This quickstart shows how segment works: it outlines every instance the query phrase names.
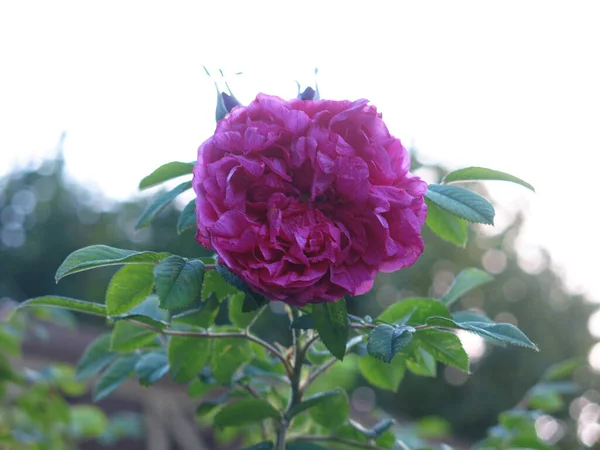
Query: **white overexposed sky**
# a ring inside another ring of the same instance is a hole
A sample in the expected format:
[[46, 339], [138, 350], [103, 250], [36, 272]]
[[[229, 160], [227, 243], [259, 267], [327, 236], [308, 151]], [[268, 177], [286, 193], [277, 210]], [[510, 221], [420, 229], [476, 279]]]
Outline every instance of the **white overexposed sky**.
[[199, 144], [214, 131], [215, 90], [201, 67], [223, 68], [238, 98], [247, 103], [259, 91], [292, 98], [296, 92], [295, 80], [309, 85], [314, 67], [319, 66], [319, 84], [323, 96], [336, 99], [368, 98], [382, 113], [392, 133], [429, 160], [444, 163], [453, 168], [476, 165], [508, 171], [534, 184], [537, 194], [501, 182], [489, 183], [499, 211], [526, 206], [528, 219], [522, 243], [523, 255], [535, 255], [536, 246], [547, 247], [572, 288], [584, 290], [600, 302], [600, 287], [597, 282], [597, 178], [600, 137], [600, 3], [593, 1], [455, 1], [451, 2], [255, 1], [162, 2], [148, 1], [0, 1], [0, 174], [51, 154], [63, 130], [67, 133], [64, 150], [70, 176], [115, 198], [134, 196], [139, 179], [163, 163], [174, 160], [193, 161]]

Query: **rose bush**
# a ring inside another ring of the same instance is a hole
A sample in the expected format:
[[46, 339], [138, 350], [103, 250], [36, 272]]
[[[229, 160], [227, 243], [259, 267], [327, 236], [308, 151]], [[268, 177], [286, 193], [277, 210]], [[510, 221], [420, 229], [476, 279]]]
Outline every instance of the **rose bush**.
[[424, 250], [420, 233], [426, 217], [425, 195], [427, 184], [409, 173], [410, 157], [400, 141], [391, 135], [376, 109], [365, 101], [300, 100], [285, 101], [277, 97], [260, 94], [250, 105], [235, 107], [217, 126], [215, 134], [200, 146], [192, 184], [197, 195], [196, 205], [198, 229], [196, 240], [217, 253], [221, 262], [259, 293], [272, 300], [280, 300], [293, 305], [337, 300], [347, 294], [358, 295], [369, 291], [378, 271], [391, 272], [413, 264]]

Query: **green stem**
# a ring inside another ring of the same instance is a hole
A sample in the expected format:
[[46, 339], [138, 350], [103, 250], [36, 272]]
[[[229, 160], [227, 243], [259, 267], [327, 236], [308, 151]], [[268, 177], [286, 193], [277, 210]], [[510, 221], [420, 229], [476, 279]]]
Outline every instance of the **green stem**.
[[201, 338], [222, 338], [247, 339], [260, 345], [280, 360], [283, 364], [289, 377], [291, 377], [293, 370], [289, 362], [280, 351], [267, 342], [255, 336], [248, 333], [247, 330], [243, 332], [228, 332], [216, 333], [208, 331], [203, 332], [189, 331], [183, 331], [164, 329], [160, 329], [145, 323], [133, 320], [128, 320], [128, 322], [140, 327], [149, 329], [155, 332], [163, 335], [184, 337]]
[[[302, 400], [302, 392], [300, 388], [300, 380], [302, 368], [304, 363], [305, 351], [301, 348], [300, 341], [298, 334], [298, 330], [292, 328], [292, 336], [294, 360], [293, 369], [290, 377], [290, 395], [287, 407], [276, 433], [276, 439], [275, 450], [285, 450], [286, 444], [286, 437], [288, 428], [290, 424], [289, 412]], [[295, 319], [298, 313], [296, 309], [289, 307], [288, 311], [291, 323]]]

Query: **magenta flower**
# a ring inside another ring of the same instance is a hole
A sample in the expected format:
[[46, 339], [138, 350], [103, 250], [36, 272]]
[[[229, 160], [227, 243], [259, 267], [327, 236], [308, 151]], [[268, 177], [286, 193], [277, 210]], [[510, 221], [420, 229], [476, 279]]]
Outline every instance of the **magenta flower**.
[[378, 271], [391, 272], [413, 264], [424, 250], [420, 232], [426, 217], [424, 198], [427, 184], [409, 173], [410, 157], [399, 140], [391, 136], [376, 109], [365, 100], [351, 101], [307, 101], [298, 99], [287, 101], [260, 93], [250, 105], [233, 109], [217, 126], [215, 134], [200, 146], [193, 181], [197, 199], [198, 242], [217, 253], [219, 260], [257, 292], [272, 300], [279, 300], [294, 305], [337, 300], [346, 294], [357, 295], [369, 292]]

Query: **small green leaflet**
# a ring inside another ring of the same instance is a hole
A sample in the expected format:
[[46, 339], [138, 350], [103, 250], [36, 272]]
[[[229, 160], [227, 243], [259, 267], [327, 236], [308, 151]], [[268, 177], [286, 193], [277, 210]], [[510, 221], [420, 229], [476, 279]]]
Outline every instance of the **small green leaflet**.
[[532, 349], [538, 351], [538, 348], [525, 334], [512, 324], [504, 323], [476, 322], [463, 322], [459, 323], [447, 318], [437, 317], [432, 317], [427, 320], [427, 324], [431, 326], [460, 329], [472, 332], [493, 343], [502, 345], [509, 344], [520, 346]]
[[44, 296], [30, 299], [20, 304], [17, 309], [19, 309], [30, 306], [50, 306], [68, 309], [74, 311], [106, 317], [106, 307], [101, 304], [84, 301], [65, 297], [55, 296]]
[[204, 264], [199, 260], [187, 260], [178, 256], [170, 256], [154, 268], [154, 280], [158, 296], [160, 300], [160, 307], [169, 310], [180, 309], [189, 305], [196, 299], [200, 297], [204, 273]]
[[210, 363], [213, 375], [220, 383], [230, 383], [233, 376], [240, 367], [250, 361], [253, 357], [249, 343], [247, 340], [232, 338], [220, 338], [212, 341], [212, 350]]
[[246, 294], [241, 310], [245, 313], [251, 312], [256, 310], [268, 303], [268, 300], [263, 296], [254, 292], [247, 283], [232, 272], [224, 265], [219, 264], [215, 267], [218, 273], [226, 283], [240, 291], [244, 292]]
[[373, 385], [379, 388], [395, 392], [396, 393], [405, 374], [405, 363], [403, 358], [396, 358], [392, 360], [390, 364], [385, 363], [366, 354], [359, 359], [359, 368], [361, 373], [366, 380]]
[[534, 192], [535, 192], [533, 186], [519, 178], [504, 172], [480, 167], [469, 167], [467, 168], [459, 169], [450, 173], [443, 178], [442, 183], [448, 183], [464, 181], [495, 180], [502, 181], [506, 181], [518, 184]]
[[454, 333], [440, 330], [430, 329], [423, 329], [414, 333], [414, 339], [429, 353], [438, 361], [457, 368], [467, 372], [469, 371], [469, 359], [467, 354], [464, 349], [460, 340]]
[[542, 379], [546, 381], [555, 381], [565, 379], [571, 376], [574, 371], [585, 364], [585, 361], [580, 358], [572, 358], [553, 365], [548, 368], [544, 373]]
[[322, 392], [318, 393], [312, 396], [307, 398], [290, 410], [287, 416], [289, 420], [290, 419], [300, 413], [322, 402], [327, 402], [330, 398], [335, 396], [340, 395], [340, 389], [335, 389], [330, 391]]
[[185, 175], [191, 174], [194, 167], [194, 163], [187, 163], [174, 161], [176, 162], [170, 162], [161, 166], [141, 181], [139, 185], [139, 189], [142, 190], [162, 183], [169, 180]]
[[242, 426], [262, 421], [266, 419], [279, 417], [279, 412], [269, 403], [265, 400], [256, 398], [246, 398], [224, 406], [214, 417], [213, 423], [216, 427], [237, 426]]
[[114, 265], [133, 264], [154, 264], [170, 255], [167, 253], [160, 253], [145, 251], [138, 251], [115, 248], [103, 245], [93, 245], [76, 250], [71, 253], [65, 260], [58, 269], [55, 276], [56, 282], [67, 275], [99, 267]]
[[108, 420], [102, 409], [91, 405], [78, 404], [69, 407], [69, 432], [74, 434], [78, 438], [97, 438], [105, 432], [108, 425]]
[[411, 372], [416, 375], [430, 377], [435, 377], [437, 374], [437, 364], [434, 357], [422, 347], [414, 346], [416, 347], [406, 360], [406, 368]]
[[152, 293], [154, 281], [153, 278], [153, 265], [127, 265], [118, 270], [112, 278], [107, 289], [105, 302], [107, 309], [107, 314], [111, 316], [121, 315], [126, 313], [141, 303]]
[[194, 199], [185, 206], [178, 219], [177, 226], [177, 230], [178, 234], [182, 234], [186, 230], [195, 228], [197, 224], [196, 213], [196, 200]]
[[122, 384], [126, 381], [126, 379], [134, 373], [135, 367], [141, 355], [133, 355], [129, 355], [121, 356], [108, 367], [94, 386], [92, 396], [94, 401], [98, 401], [108, 396]]
[[179, 336], [172, 336], [169, 341], [168, 350], [168, 358], [171, 368], [171, 378], [176, 382], [188, 382], [195, 378], [200, 372], [209, 359], [210, 353], [210, 340]]
[[407, 325], [419, 325], [424, 324], [427, 318], [433, 316], [440, 316], [450, 318], [450, 314], [446, 306], [438, 300], [431, 298], [420, 298], [407, 298], [391, 305], [379, 315], [378, 320], [389, 323], [395, 323], [405, 321]]
[[137, 362], [134, 369], [138, 377], [140, 384], [144, 386], [149, 386], [154, 384], [166, 374], [169, 370], [169, 366], [166, 353], [162, 350], [160, 351], [152, 352], [144, 354]]
[[440, 300], [444, 304], [449, 307], [457, 300], [465, 294], [473, 289], [494, 279], [491, 275], [481, 269], [473, 268], [468, 268], [461, 271], [457, 276], [447, 292]]
[[312, 310], [312, 316], [317, 330], [322, 341], [329, 351], [339, 360], [343, 360], [346, 350], [346, 343], [348, 339], [349, 327], [346, 305], [344, 298], [334, 302], [313, 303]]
[[452, 214], [439, 207], [434, 203], [426, 198], [425, 200], [428, 207], [426, 222], [427, 226], [437, 235], [446, 241], [463, 248], [467, 245], [468, 231], [467, 222], [463, 219]]
[[389, 364], [397, 353], [404, 348], [409, 345], [412, 340], [412, 334], [416, 331], [413, 327], [401, 326], [393, 326], [385, 324], [381, 324], [372, 330], [368, 337], [367, 350], [370, 355], [384, 362]]
[[135, 227], [136, 231], [151, 224], [161, 211], [177, 197], [177, 196], [191, 188], [191, 182], [189, 181], [181, 184], [169, 191], [160, 195], [143, 211]]
[[228, 310], [229, 314], [229, 318], [232, 324], [239, 328], [245, 329], [254, 319], [260, 310], [258, 309], [254, 310], [250, 312], [244, 312], [243, 307], [245, 298], [247, 294], [242, 293], [244, 292], [240, 292], [230, 297]]
[[348, 398], [346, 392], [341, 389], [335, 389], [336, 393], [329, 396], [326, 402], [318, 402], [309, 409], [309, 413], [315, 422], [328, 429], [334, 429], [339, 427], [348, 421], [350, 408]]
[[126, 352], [130, 352], [146, 346], [153, 342], [157, 335], [157, 333], [125, 321], [116, 322], [112, 333], [111, 346], [111, 351]]
[[101, 335], [90, 344], [88, 346], [77, 364], [76, 373], [76, 381], [83, 381], [92, 377], [101, 370], [109, 363], [113, 361], [118, 355], [110, 349], [111, 341], [111, 333]]
[[453, 214], [470, 222], [493, 225], [495, 212], [493, 206], [485, 198], [470, 190], [455, 186], [434, 184], [430, 184], [425, 195], [426, 199], [443, 209]]

